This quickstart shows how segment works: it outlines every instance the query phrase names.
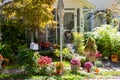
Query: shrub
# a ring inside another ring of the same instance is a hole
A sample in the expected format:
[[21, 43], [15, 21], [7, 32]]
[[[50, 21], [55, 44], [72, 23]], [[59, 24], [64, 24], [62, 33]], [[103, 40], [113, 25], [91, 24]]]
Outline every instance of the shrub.
[[38, 59], [38, 65], [39, 71], [37, 72], [41, 75], [52, 75], [54, 72], [55, 67], [53, 63], [52, 65], [52, 58], [50, 58], [47, 56], [43, 56], [39, 58]]
[[43, 56], [39, 58], [38, 59], [38, 65], [41, 67], [48, 65], [52, 63], [52, 58], [50, 58], [47, 56]]
[[26, 47], [28, 46], [24, 45], [22, 46], [20, 46], [18, 50], [18, 55], [16, 57], [17, 61], [19, 65], [28, 65], [32, 66], [36, 65], [36, 58], [34, 58], [34, 52], [30, 49]]
[[74, 32], [73, 35], [74, 39], [74, 43], [76, 50], [79, 54], [82, 53], [83, 53], [84, 49], [84, 35], [82, 33], [78, 33]]

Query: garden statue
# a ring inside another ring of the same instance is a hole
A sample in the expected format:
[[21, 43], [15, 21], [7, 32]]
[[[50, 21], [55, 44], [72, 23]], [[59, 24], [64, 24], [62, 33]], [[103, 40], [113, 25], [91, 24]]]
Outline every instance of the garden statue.
[[94, 62], [96, 58], [95, 53], [96, 55], [97, 49], [97, 47], [94, 39], [90, 37], [89, 37], [85, 47], [84, 50], [84, 52], [87, 58], [90, 62]]

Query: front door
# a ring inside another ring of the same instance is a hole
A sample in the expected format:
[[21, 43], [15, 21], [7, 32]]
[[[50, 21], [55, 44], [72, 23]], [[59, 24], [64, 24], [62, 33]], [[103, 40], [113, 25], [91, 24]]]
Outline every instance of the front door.
[[65, 10], [64, 19], [64, 34], [65, 42], [68, 42], [66, 43], [71, 42], [72, 42], [73, 39], [71, 38], [73, 38], [72, 33], [73, 32], [75, 31], [75, 20], [76, 22], [75, 17], [75, 10]]

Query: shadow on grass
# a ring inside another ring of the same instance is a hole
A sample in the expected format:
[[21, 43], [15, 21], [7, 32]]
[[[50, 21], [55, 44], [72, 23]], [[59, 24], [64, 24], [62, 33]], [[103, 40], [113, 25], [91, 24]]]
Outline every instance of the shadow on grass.
[[13, 74], [1, 74], [0, 76], [0, 80], [16, 80], [20, 79], [19, 80], [29, 79], [33, 76], [24, 75], [20, 75], [16, 74], [17, 75]]

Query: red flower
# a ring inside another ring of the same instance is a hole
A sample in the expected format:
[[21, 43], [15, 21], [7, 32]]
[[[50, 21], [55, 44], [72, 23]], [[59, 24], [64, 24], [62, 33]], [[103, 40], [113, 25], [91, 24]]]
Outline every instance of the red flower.
[[50, 58], [47, 56], [43, 56], [38, 59], [38, 63], [40, 66], [44, 66], [52, 63], [52, 58]]

